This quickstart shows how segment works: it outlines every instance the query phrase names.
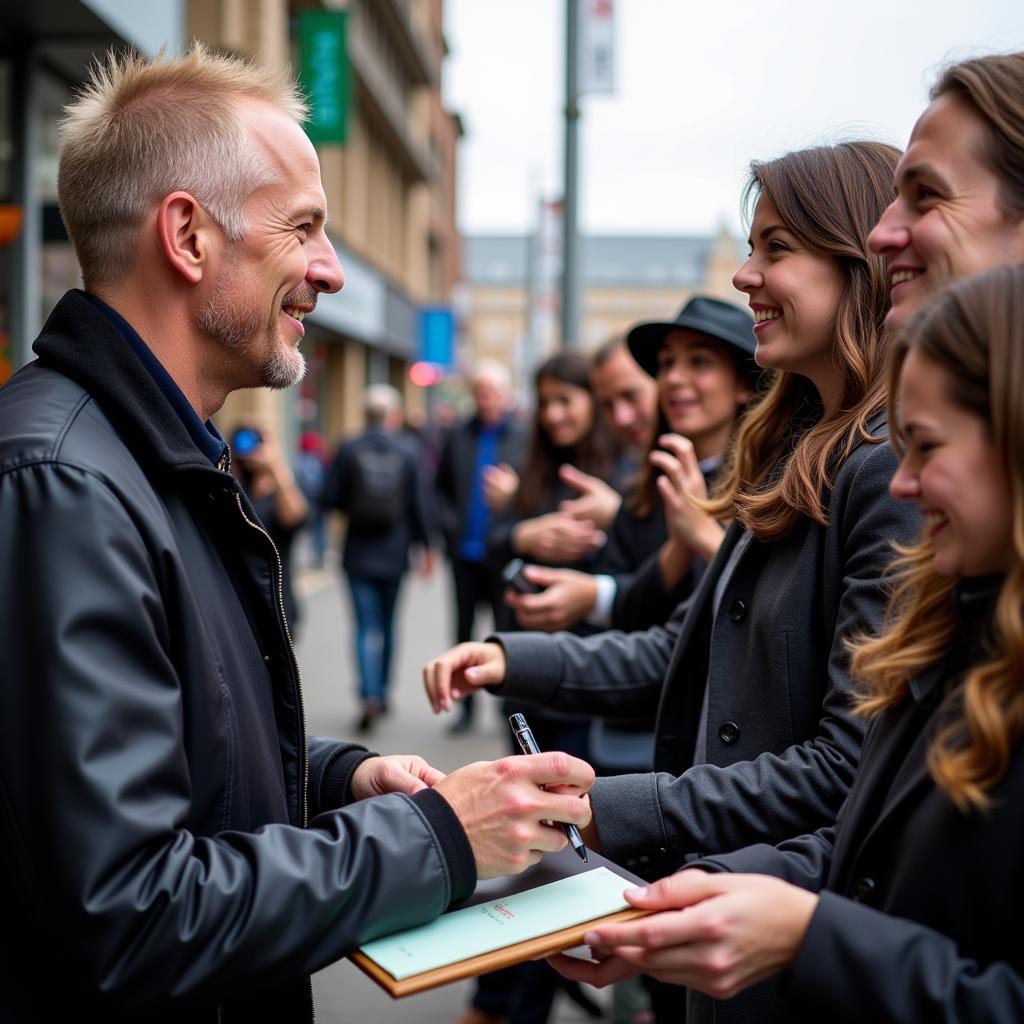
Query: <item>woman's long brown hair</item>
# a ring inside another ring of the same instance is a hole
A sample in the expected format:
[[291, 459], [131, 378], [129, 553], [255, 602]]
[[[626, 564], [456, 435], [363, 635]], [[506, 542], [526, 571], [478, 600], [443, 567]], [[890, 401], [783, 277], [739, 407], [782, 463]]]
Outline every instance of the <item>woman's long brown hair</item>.
[[[889, 372], [890, 423], [895, 424], [897, 386], [907, 354], [914, 350], [946, 371], [949, 400], [987, 423], [989, 437], [1008, 480], [1012, 506], [1012, 546], [1009, 569], [1000, 590], [992, 623], [990, 653], [968, 669], [964, 683], [947, 694], [942, 727], [928, 750], [928, 767], [936, 782], [962, 810], [987, 808], [990, 790], [1006, 773], [1013, 743], [1024, 733], [1024, 344], [1024, 266], [998, 268], [957, 283], [937, 299], [909, 326], [905, 336], [894, 343]], [[861, 688], [856, 711], [868, 718], [904, 700], [910, 680], [947, 655], [957, 630], [951, 593], [957, 581], [934, 570], [934, 548], [926, 531], [914, 545], [901, 548], [890, 568], [894, 585], [885, 627], [880, 634], [851, 642], [851, 670]], [[898, 431], [893, 429], [893, 443], [899, 452], [902, 446]]]
[[817, 390], [809, 380], [791, 372], [777, 371], [773, 382], [743, 417], [713, 499], [700, 506], [718, 519], [736, 518], [759, 539], [771, 541], [786, 536], [803, 516], [826, 524], [826, 502], [837, 467], [860, 439], [872, 440], [867, 421], [884, 406], [884, 376], [886, 343], [883, 325], [889, 302], [889, 282], [883, 259], [868, 251], [867, 236], [892, 198], [894, 169], [901, 153], [893, 147], [878, 142], [849, 142], [790, 153], [776, 160], [753, 164], [745, 198], [748, 209], [762, 196], [775, 207], [786, 227], [808, 248], [833, 260], [845, 283], [836, 321], [831, 357], [841, 372], [840, 397], [836, 409], [826, 416]]

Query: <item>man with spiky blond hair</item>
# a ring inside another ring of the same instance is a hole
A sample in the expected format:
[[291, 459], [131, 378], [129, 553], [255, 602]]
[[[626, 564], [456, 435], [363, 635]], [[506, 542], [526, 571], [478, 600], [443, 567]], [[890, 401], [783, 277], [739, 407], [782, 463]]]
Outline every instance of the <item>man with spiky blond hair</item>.
[[325, 228], [326, 206], [316, 152], [300, 127], [304, 103], [287, 77], [195, 47], [181, 58], [107, 58], [63, 119], [58, 196], [86, 285], [60, 299], [34, 346], [37, 358], [0, 389], [0, 636], [5, 658], [0, 697], [0, 1020], [309, 1020], [312, 1010], [308, 975], [370, 937], [429, 920], [472, 890], [477, 878], [520, 870], [566, 840], [550, 820], [586, 824], [590, 766], [560, 754], [477, 763], [445, 776], [415, 755], [378, 757], [355, 745], [306, 735], [298, 672], [283, 608], [278, 552], [229, 471], [231, 454], [210, 420], [231, 390], [254, 386], [285, 387], [302, 377], [302, 320], [321, 294], [342, 288], [343, 275]]

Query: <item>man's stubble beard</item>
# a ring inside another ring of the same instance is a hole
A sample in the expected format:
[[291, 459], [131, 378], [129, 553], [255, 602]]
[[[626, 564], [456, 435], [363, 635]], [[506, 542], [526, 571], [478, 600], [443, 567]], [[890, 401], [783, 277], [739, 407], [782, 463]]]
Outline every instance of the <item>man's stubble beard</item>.
[[307, 369], [305, 358], [297, 348], [286, 345], [280, 335], [276, 312], [268, 324], [259, 311], [249, 306], [241, 299], [234, 299], [226, 290], [216, 289], [214, 295], [196, 315], [197, 325], [204, 333], [218, 342], [228, 351], [243, 356], [251, 355], [258, 344], [262, 347], [261, 360], [258, 367], [259, 381], [240, 383], [239, 387], [262, 386], [277, 390], [288, 388], [302, 380]]

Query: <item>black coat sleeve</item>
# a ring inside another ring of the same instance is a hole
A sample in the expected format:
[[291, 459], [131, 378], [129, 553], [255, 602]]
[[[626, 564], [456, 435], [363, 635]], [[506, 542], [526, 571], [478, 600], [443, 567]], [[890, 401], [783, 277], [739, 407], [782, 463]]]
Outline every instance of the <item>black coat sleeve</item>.
[[611, 624], [613, 628], [625, 631], [643, 630], [663, 623], [671, 616], [674, 610], [692, 591], [701, 571], [705, 567], [703, 562], [696, 559], [679, 584], [670, 588], [665, 585], [658, 562], [659, 551], [654, 551], [632, 572], [616, 575], [616, 595], [613, 603]]
[[902, 1024], [928, 1024], [937, 1020], [973, 1024], [1024, 1020], [1024, 978], [1005, 961], [982, 965], [960, 955], [953, 940], [921, 924], [887, 914], [827, 891], [822, 895], [790, 977], [789, 998], [813, 1011], [815, 1019], [859, 1024], [866, 1021], [898, 1021]]
[[[725, 766], [701, 763], [676, 776], [666, 772], [598, 780], [590, 796], [605, 853], [614, 859], [627, 858], [648, 847], [667, 851], [666, 865], [678, 866], [687, 856], [716, 854], [761, 842], [777, 842], [833, 823], [854, 778], [865, 730], [864, 722], [852, 715], [847, 637], [876, 629], [883, 617], [888, 596], [883, 573], [893, 554], [892, 541], [909, 542], [918, 532], [919, 519], [913, 508], [892, 498], [887, 489], [896, 462], [890, 447], [886, 444], [861, 448], [848, 460], [831, 505], [826, 561], [817, 571], [839, 581], [838, 603], [824, 663], [806, 666], [807, 678], [789, 681], [817, 694], [818, 719], [816, 732], [801, 742]], [[634, 811], [642, 805], [652, 810], [641, 818]], [[756, 676], [734, 684], [756, 686]]]
[[493, 688], [494, 692], [522, 701], [563, 711], [623, 719], [648, 720], [656, 712], [673, 648], [689, 605], [684, 602], [664, 625], [636, 633], [609, 631], [585, 638], [566, 633], [545, 634], [536, 632], [500, 633], [488, 638], [503, 645], [507, 661], [506, 681], [502, 686]]

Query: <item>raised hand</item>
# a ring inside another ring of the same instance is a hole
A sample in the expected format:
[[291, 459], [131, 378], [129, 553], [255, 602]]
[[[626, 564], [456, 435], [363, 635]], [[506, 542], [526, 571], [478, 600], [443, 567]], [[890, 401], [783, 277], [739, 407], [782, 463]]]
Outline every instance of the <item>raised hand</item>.
[[486, 685], [499, 685], [505, 680], [506, 662], [504, 650], [499, 644], [491, 643], [468, 642], [457, 645], [426, 664], [423, 670], [423, 680], [428, 699], [435, 713], [451, 710], [453, 700], [459, 700]]
[[596, 528], [607, 531], [618, 512], [621, 504], [621, 495], [609, 484], [600, 478], [586, 474], [569, 464], [563, 464], [559, 469], [559, 475], [562, 481], [580, 493], [580, 497], [560, 502], [559, 510], [577, 520], [586, 520], [594, 524]]
[[577, 561], [599, 548], [606, 542], [606, 535], [588, 520], [577, 520], [562, 512], [555, 512], [522, 521], [515, 526], [512, 533], [512, 545], [517, 554], [541, 562], [564, 563]]
[[498, 465], [484, 466], [482, 484], [484, 502], [493, 513], [498, 513], [504, 510], [514, 496], [519, 486], [519, 477], [515, 470], [505, 462]]
[[666, 585], [675, 586], [688, 570], [694, 554], [708, 562], [712, 560], [724, 536], [722, 525], [695, 505], [694, 501], [707, 500], [707, 488], [691, 440], [676, 434], [666, 434], [658, 438], [663, 450], [653, 450], [649, 456], [650, 462], [663, 471], [656, 483], [665, 509], [668, 538], [659, 555], [659, 566]]

